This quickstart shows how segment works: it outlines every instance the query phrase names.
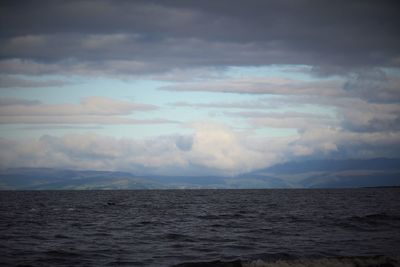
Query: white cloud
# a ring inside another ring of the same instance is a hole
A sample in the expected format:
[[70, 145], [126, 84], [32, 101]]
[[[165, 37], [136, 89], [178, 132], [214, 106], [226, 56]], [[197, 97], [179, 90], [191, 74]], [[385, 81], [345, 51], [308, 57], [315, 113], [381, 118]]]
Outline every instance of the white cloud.
[[236, 117], [241, 117], [246, 119], [247, 123], [251, 125], [255, 129], [264, 127], [273, 128], [290, 128], [294, 129], [303, 130], [308, 128], [334, 126], [339, 124], [338, 120], [334, 117], [327, 115], [317, 114], [313, 113], [291, 112], [280, 112], [282, 113], [274, 112], [261, 112], [257, 111], [253, 112], [243, 111], [241, 112], [225, 112], [226, 115]]
[[333, 127], [321, 128], [313, 127], [315, 128], [308, 129], [301, 133], [299, 137], [288, 145], [288, 148], [286, 156], [290, 158], [291, 155], [296, 156], [302, 156], [304, 155], [317, 157], [321, 156], [338, 156], [342, 158], [360, 158], [383, 157], [393, 157], [395, 158], [400, 156], [400, 132], [360, 132], [362, 133], [351, 132], [339, 127]]
[[124, 125], [139, 124], [155, 124], [174, 123], [178, 123], [178, 121], [171, 120], [165, 119], [137, 119], [124, 117], [110, 116], [0, 116], [0, 124], [97, 124], [110, 124], [114, 125], [119, 124], [119, 125], [126, 124]]
[[271, 77], [253, 77], [251, 78], [231, 78], [209, 81], [188, 82], [165, 86], [160, 88], [161, 90], [174, 91], [190, 91], [213, 92], [237, 93], [248, 94], [262, 94], [285, 95], [312, 95], [336, 97], [348, 95], [342, 88], [342, 81], [338, 80], [305, 81], [285, 78]]
[[182, 101], [178, 102], [170, 103], [171, 106], [178, 107], [202, 108], [232, 109], [272, 109], [276, 108], [281, 104], [283, 105], [283, 103], [279, 103], [277, 102], [281, 102], [277, 99], [272, 100], [274, 101], [264, 101], [260, 100], [256, 101], [251, 101], [229, 102], [221, 102], [199, 103], [193, 103]]
[[81, 100], [80, 104], [72, 104], [68, 103], [60, 104], [45, 104], [33, 101], [28, 101], [21, 99], [5, 99], [0, 102], [0, 124], [13, 124], [17, 123], [34, 124], [141, 124], [164, 123], [177, 123], [170, 120], [157, 118], [151, 119], [140, 119], [128, 117], [135, 112], [156, 110], [157, 106], [112, 99], [104, 97], [88, 97]]
[[276, 161], [276, 157], [266, 151], [254, 149], [246, 144], [246, 140], [248, 137], [243, 134], [236, 133], [229, 128], [228, 127], [215, 124], [205, 123], [194, 124], [193, 126], [196, 132], [193, 138], [193, 142], [190, 155], [190, 159], [193, 164], [204, 166], [208, 168], [232, 172], [232, 173], [243, 172], [263, 167]]
[[83, 98], [79, 104], [47, 104], [25, 105], [22, 103], [17, 103], [13, 105], [0, 106], [0, 112], [1, 116], [54, 116], [88, 115], [126, 115], [138, 110], [153, 110], [158, 108], [153, 105], [140, 104], [132, 102], [112, 99], [104, 97], [97, 97], [93, 96], [91, 97]]
[[0, 145], [1, 149], [0, 157], [2, 166], [58, 167], [63, 168], [110, 170], [126, 170], [135, 172], [154, 173], [190, 173], [193, 168], [202, 168], [204, 173], [209, 173], [230, 175], [268, 166], [278, 161], [280, 155], [278, 151], [284, 143], [272, 149], [264, 140], [262, 146], [259, 140], [254, 140], [244, 134], [237, 133], [228, 127], [215, 124], [203, 123], [193, 125], [195, 134], [187, 136], [179, 136], [159, 137], [146, 140], [128, 139], [120, 139], [92, 134], [72, 135], [67, 135], [59, 137], [45, 135], [38, 140], [24, 140], [20, 141], [1, 139]]
[[340, 156], [345, 158], [399, 157], [400, 145], [400, 133], [358, 133], [348, 132], [339, 127], [333, 128], [311, 128], [291, 137], [263, 138], [257, 137], [248, 132], [237, 132], [226, 126], [213, 123], [196, 123], [191, 126], [195, 132], [191, 135], [181, 136], [162, 136], [144, 140], [125, 138], [120, 139], [112, 137], [91, 134], [67, 135], [59, 137], [47, 135], [35, 140], [18, 140], [0, 139], [0, 157], [1, 167], [15, 167], [20, 166], [107, 170], [124, 170], [136, 173], [169, 174], [189, 174], [193, 175], [201, 173], [224, 175], [232, 175], [266, 167], [279, 162], [295, 159], [301, 157], [319, 157]]

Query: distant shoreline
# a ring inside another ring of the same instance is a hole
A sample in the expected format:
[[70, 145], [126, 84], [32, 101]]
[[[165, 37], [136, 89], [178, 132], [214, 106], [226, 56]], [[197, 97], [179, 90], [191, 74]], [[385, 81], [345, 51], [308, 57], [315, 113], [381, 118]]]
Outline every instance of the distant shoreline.
[[400, 186], [374, 186], [370, 187], [361, 187], [364, 188], [372, 188], [370, 189], [377, 188], [400, 188]]
[[396, 189], [400, 188], [400, 186], [378, 186], [374, 187], [340, 187], [322, 188], [324, 187], [318, 188], [160, 188], [138, 189], [130, 189], [126, 188], [116, 189], [67, 189], [59, 188], [61, 189], [1, 189], [0, 187], [0, 192], [16, 192], [31, 191], [31, 192], [38, 191], [36, 192], [43, 191], [182, 191], [189, 190], [187, 191], [219, 190], [235, 191], [254, 190], [303, 190], [345, 190], [368, 189]]

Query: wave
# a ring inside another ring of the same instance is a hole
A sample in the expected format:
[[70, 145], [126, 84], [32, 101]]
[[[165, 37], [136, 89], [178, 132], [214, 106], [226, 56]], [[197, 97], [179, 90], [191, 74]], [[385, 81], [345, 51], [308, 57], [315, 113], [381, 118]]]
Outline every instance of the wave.
[[242, 263], [243, 267], [302, 267], [321, 267], [325, 266], [334, 267], [399, 267], [400, 265], [399, 261], [391, 258], [380, 256], [373, 257], [346, 257], [332, 258], [310, 259], [301, 259], [288, 261], [286, 260], [280, 260], [273, 262], [268, 262], [261, 260], [252, 261], [247, 263]]
[[373, 222], [392, 221], [400, 221], [400, 216], [396, 215], [389, 214], [385, 213], [376, 213], [372, 214], [368, 214], [363, 216], [353, 216], [349, 218], [352, 220], [369, 223]]
[[358, 231], [378, 231], [384, 227], [396, 227], [400, 226], [400, 216], [396, 215], [393, 215], [385, 213], [375, 213], [373, 214], [369, 214], [361, 216], [352, 216], [337, 220], [333, 224], [343, 228], [350, 229]]
[[178, 264], [174, 267], [206, 267], [210, 266], [217, 267], [400, 267], [400, 263], [398, 259], [395, 259], [384, 256], [374, 256], [370, 257], [364, 256], [359, 256], [357, 257], [336, 257], [330, 258], [308, 259], [273, 260], [260, 259], [248, 261], [239, 260], [229, 261], [195, 262]]

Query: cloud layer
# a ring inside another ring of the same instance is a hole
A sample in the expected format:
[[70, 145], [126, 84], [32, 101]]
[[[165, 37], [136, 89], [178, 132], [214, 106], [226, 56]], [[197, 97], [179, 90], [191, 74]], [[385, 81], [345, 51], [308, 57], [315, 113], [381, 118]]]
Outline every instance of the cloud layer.
[[243, 138], [229, 128], [213, 124], [203, 123], [195, 125], [195, 134], [185, 136], [168, 136], [155, 138], [148, 140], [122, 139], [90, 134], [76, 135], [69, 135], [58, 137], [46, 135], [37, 140], [27, 140], [23, 142], [1, 139], [0, 145], [2, 149], [7, 149], [8, 153], [1, 153], [1, 161], [3, 166], [27, 166], [36, 167], [40, 166], [69, 168], [114, 170], [127, 170], [142, 173], [151, 172], [170, 173], [191, 173], [195, 168], [203, 169], [202, 173], [209, 173], [232, 174], [261, 167], [276, 160], [272, 150], [266, 154], [261, 150], [252, 148], [247, 145]]
[[18, 141], [0, 138], [0, 150], [8, 152], [0, 154], [2, 167], [17, 167], [21, 166], [108, 170], [123, 170], [130, 171], [140, 174], [150, 173], [169, 174], [209, 174], [232, 175], [266, 167], [285, 160], [306, 157], [310, 158], [337, 157], [364, 158], [386, 156], [399, 157], [400, 145], [400, 136], [395, 133], [386, 132], [374, 133], [353, 133], [344, 131], [340, 128], [318, 128], [306, 129], [299, 136], [267, 138], [257, 138], [245, 132], [238, 133], [226, 126], [207, 123], [199, 123], [192, 126], [195, 133], [188, 135], [163, 136], [145, 140], [141, 140], [130, 138], [121, 139], [93, 134], [76, 134], [59, 137], [46, 135], [34, 140]]
[[163, 123], [175, 123], [166, 119], [150, 119], [146, 120], [129, 117], [133, 112], [144, 112], [154, 110], [158, 108], [157, 106], [117, 100], [104, 97], [93, 97], [83, 98], [79, 104], [44, 104], [37, 101], [10, 98], [0, 99], [0, 124], [91, 124], [140, 124]]
[[[5, 0], [0, 2], [0, 127], [6, 131], [0, 134], [0, 167], [22, 166], [114, 170], [127, 170], [139, 173], [187, 174], [218, 174], [231, 175], [265, 167], [283, 161], [321, 157], [337, 158], [399, 157], [400, 145], [400, 27], [399, 4], [395, 1], [354, 0], [350, 1], [321, 1], [311, 0], [289, 1], [230, 0], [210, 1], [175, 0], [161, 1], [62, 0], [26, 1]], [[16, 127], [25, 134], [13, 139]], [[129, 128], [122, 136], [133, 135], [123, 139], [114, 137]], [[105, 136], [96, 131], [106, 124]], [[124, 99], [141, 99], [144, 103], [132, 102]], [[30, 138], [32, 130], [42, 138]], [[81, 99], [73, 104], [64, 99]]]
[[40, 70], [50, 72], [55, 68], [76, 73], [99, 71], [114, 73], [126, 72], [132, 74], [158, 72], [178, 68], [205, 66], [289, 64], [305, 64], [318, 67], [320, 72], [342, 68], [355, 68], [369, 66], [400, 66], [400, 39], [397, 34], [400, 23], [396, 1], [362, 1], [340, 2], [301, 1], [297, 2], [277, 1], [219, 1], [215, 3], [192, 1], [165, 1], [159, 2], [137, 1], [103, 1], [43, 1], [39, 3], [27, 1], [21, 2], [3, 1], [0, 10], [1, 26], [0, 57], [4, 66], [10, 71], [27, 73], [29, 67], [16, 69], [14, 60], [19, 59], [34, 65]]

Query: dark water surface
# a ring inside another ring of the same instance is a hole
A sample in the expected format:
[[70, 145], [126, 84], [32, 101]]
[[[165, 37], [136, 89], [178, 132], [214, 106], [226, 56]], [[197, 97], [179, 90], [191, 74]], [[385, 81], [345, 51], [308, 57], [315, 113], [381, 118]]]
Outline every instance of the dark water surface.
[[0, 262], [6, 266], [24, 265], [35, 266], [169, 266], [184, 263], [214, 262], [209, 266], [230, 262], [232, 266], [348, 266], [397, 266], [400, 253], [400, 189], [283, 190], [219, 190], [113, 191], [0, 191]]

